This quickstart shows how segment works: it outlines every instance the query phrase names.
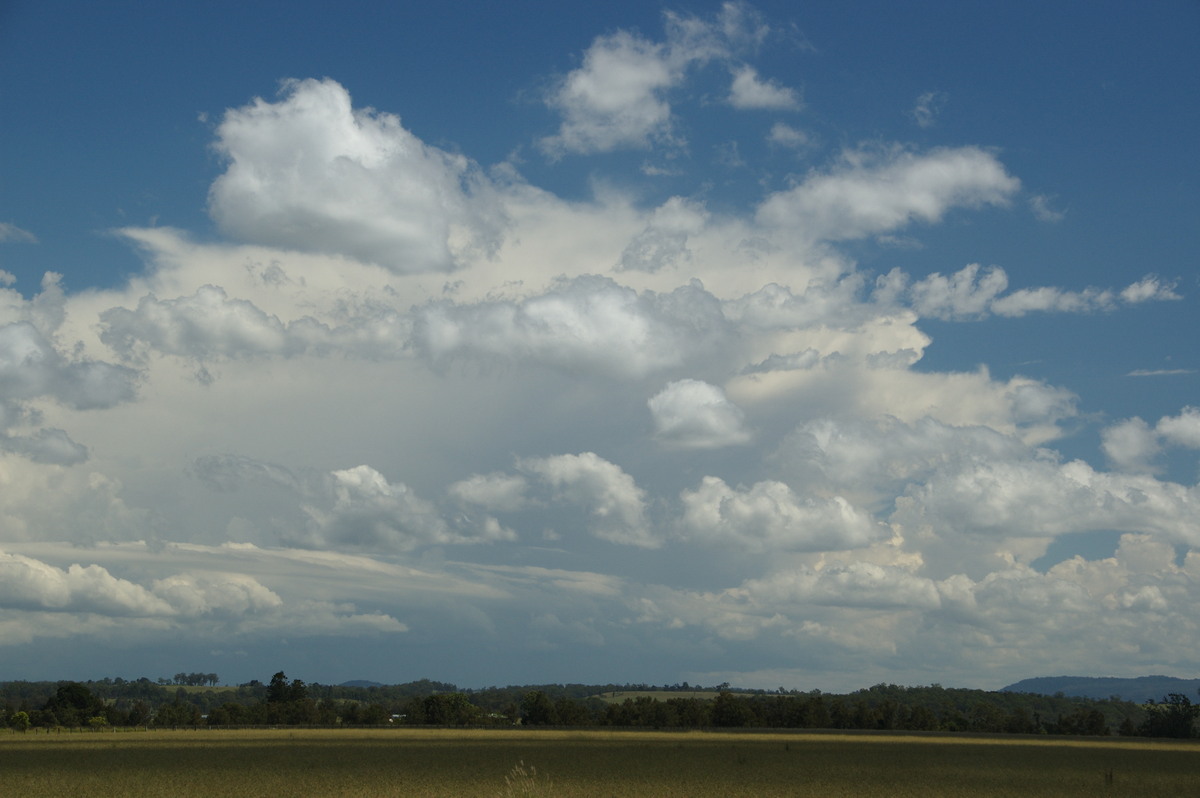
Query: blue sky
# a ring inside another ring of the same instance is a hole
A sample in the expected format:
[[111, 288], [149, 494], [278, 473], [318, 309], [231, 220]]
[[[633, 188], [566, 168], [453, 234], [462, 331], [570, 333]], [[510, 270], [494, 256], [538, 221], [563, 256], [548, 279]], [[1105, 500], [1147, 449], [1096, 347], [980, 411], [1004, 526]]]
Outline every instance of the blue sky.
[[240, 682], [282, 669], [307, 681], [443, 679], [469, 685], [555, 681], [693, 682], [849, 690], [881, 681], [995, 687], [1037, 674], [1195, 674], [1200, 570], [1196, 222], [1200, 215], [1195, 3], [815, 4], [307, 3], [8, 3], [0, 13], [0, 613], [9, 678], [80, 678], [203, 670]]

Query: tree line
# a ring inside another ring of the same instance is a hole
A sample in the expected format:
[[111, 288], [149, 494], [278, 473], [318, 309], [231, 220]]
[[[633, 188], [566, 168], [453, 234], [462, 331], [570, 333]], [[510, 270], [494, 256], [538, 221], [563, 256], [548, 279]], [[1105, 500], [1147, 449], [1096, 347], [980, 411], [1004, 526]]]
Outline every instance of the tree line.
[[[734, 691], [726, 683], [713, 688], [715, 699], [688, 695], [706, 688], [675, 685], [664, 689], [640, 685], [537, 685], [461, 690], [452, 684], [423, 680], [400, 685], [360, 687], [308, 684], [278, 671], [266, 685], [256, 680], [236, 687], [194, 690], [210, 682], [208, 673], [200, 686], [177, 678], [172, 686], [145, 679], [78, 682], [0, 682], [0, 724], [19, 731], [42, 728], [102, 728], [110, 726], [213, 727], [275, 725], [366, 726], [390, 725], [685, 728], [752, 728], [967, 732], [1079, 735], [1137, 735], [1155, 737], [1196, 737], [1200, 707], [1183, 694], [1169, 694], [1160, 702], [1137, 704], [1114, 697], [1105, 700], [977, 690], [879, 685], [845, 695], [791, 691]], [[606, 701], [597, 696], [651, 690], [661, 693]]]

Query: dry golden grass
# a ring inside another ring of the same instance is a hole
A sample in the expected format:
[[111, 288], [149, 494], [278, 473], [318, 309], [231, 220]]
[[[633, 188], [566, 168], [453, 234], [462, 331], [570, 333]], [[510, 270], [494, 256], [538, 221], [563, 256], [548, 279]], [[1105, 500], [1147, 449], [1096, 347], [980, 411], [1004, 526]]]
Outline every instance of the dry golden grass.
[[1200, 744], [1121, 740], [1067, 740], [1026, 738], [762, 733], [393, 729], [375, 730], [278, 730], [50, 734], [0, 734], [0, 788], [4, 794], [32, 798], [67, 795], [176, 796], [589, 796], [922, 796], [1183, 796], [1195, 795], [1200, 779]]

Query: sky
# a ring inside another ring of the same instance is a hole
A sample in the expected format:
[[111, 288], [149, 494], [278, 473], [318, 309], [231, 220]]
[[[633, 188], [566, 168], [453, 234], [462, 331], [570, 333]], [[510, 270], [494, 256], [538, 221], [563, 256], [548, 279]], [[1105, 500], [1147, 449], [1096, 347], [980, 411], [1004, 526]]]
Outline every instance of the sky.
[[1033, 675], [1200, 676], [1200, 273], [1196, 259], [1200, 214], [1200, 5], [1194, 2], [732, 2], [156, 3], [0, 2], [0, 679], [154, 678], [199, 670], [236, 684], [282, 671], [310, 682], [444, 680], [467, 687], [561, 682], [731, 685], [845, 692], [883, 682], [994, 689]]

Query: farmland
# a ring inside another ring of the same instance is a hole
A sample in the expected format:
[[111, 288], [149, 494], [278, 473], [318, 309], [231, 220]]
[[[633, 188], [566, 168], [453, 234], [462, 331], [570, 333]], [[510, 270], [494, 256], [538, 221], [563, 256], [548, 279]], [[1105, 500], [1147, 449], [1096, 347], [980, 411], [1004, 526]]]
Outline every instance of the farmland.
[[541, 795], [556, 796], [1020, 796], [1026, 798], [1075, 795], [1152, 796], [1193, 795], [1200, 776], [1200, 744], [1144, 740], [870, 734], [402, 729], [341, 729], [215, 730], [0, 734], [0, 767], [6, 793], [31, 798], [69, 794], [108, 794], [128, 796], [463, 796]]

